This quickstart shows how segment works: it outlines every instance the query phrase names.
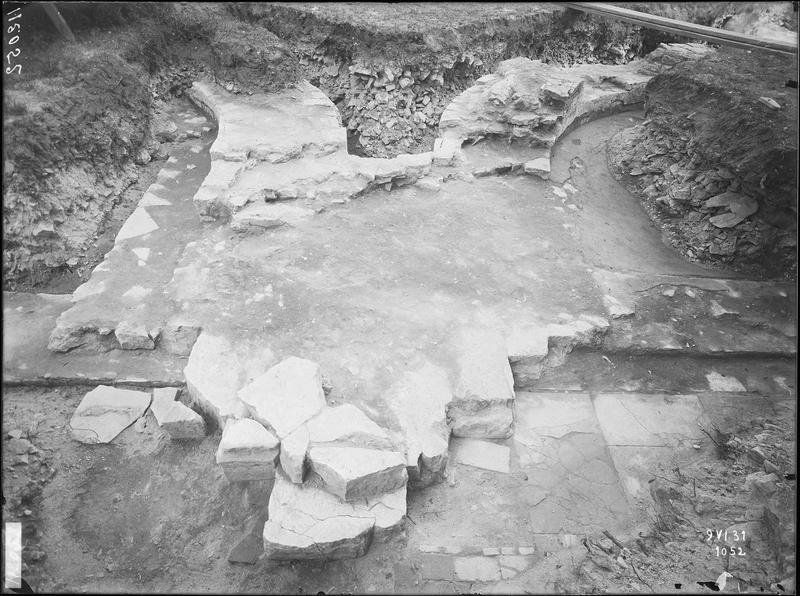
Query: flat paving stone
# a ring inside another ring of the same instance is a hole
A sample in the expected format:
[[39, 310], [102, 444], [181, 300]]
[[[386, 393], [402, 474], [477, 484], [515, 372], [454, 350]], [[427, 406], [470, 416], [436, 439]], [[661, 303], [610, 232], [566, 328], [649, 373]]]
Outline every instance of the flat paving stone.
[[686, 447], [635, 445], [637, 446], [611, 445], [609, 450], [626, 496], [633, 512], [639, 522], [648, 521], [647, 511], [653, 507], [649, 489], [650, 482], [658, 476], [677, 481], [674, 470], [687, 466], [696, 461], [714, 456], [708, 447], [699, 451], [690, 446]]
[[570, 433], [600, 433], [600, 427], [590, 398], [587, 393], [566, 393], [518, 392], [516, 404], [516, 427], [514, 440], [529, 446], [536, 446], [543, 437], [560, 438]]
[[70, 429], [73, 438], [83, 443], [91, 444], [108, 443], [145, 413], [151, 402], [151, 394], [147, 392], [126, 390], [101, 385], [87, 393], [81, 401], [70, 420]]
[[498, 559], [491, 557], [455, 557], [453, 561], [455, 575], [460, 581], [491, 582], [501, 579], [500, 566]]
[[630, 512], [615, 469], [601, 433], [571, 433], [561, 438], [544, 437], [537, 445], [530, 447], [520, 444], [517, 451], [521, 468], [529, 478], [530, 484], [524, 499], [529, 503], [528, 511], [532, 531], [538, 533], [556, 534], [567, 533], [590, 533], [601, 529], [624, 528], [630, 521]]
[[704, 436], [698, 425], [704, 422], [703, 410], [697, 395], [642, 394], [636, 393], [603, 393], [595, 396], [593, 403], [604, 436], [609, 445], [674, 446], [693, 443]]
[[76, 383], [113, 385], [120, 384], [137, 386], [180, 385], [184, 383], [182, 370], [187, 360], [158, 350], [139, 352], [120, 350], [109, 353], [100, 358], [96, 352], [80, 352], [54, 353], [47, 348], [50, 335], [60, 314], [72, 306], [69, 295], [36, 294], [16, 292], [3, 292], [3, 382], [9, 384], [63, 385]]
[[450, 444], [451, 456], [456, 462], [467, 465], [488, 470], [504, 473], [510, 473], [510, 450], [507, 446], [485, 441], [473, 439], [453, 438]]

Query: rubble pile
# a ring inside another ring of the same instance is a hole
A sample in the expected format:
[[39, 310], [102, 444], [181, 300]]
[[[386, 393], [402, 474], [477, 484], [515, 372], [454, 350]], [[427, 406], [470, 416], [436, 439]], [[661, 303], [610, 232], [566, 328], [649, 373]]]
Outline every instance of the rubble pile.
[[649, 127], [645, 124], [625, 130], [610, 147], [619, 153], [609, 153], [609, 164], [620, 173], [626, 173], [631, 186], [642, 196], [645, 207], [654, 219], [665, 219], [665, 231], [671, 243], [692, 260], [718, 260], [723, 263], [731, 263], [735, 257], [748, 257], [759, 253], [767, 239], [780, 233], [779, 245], [788, 248], [796, 246], [795, 236], [789, 232], [779, 232], [758, 216], [759, 202], [743, 190], [740, 176], [723, 166], [714, 166], [705, 162], [697, 151], [692, 151], [690, 138], [684, 135], [678, 137]]

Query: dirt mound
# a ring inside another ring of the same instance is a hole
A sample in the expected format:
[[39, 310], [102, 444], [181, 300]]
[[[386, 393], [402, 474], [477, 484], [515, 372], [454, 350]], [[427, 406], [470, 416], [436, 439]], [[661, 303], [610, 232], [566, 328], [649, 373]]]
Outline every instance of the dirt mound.
[[4, 273], [13, 279], [23, 275], [39, 275], [47, 269], [68, 265], [71, 258], [93, 236], [112, 203], [112, 196], [136, 177], [130, 166], [146, 141], [151, 99], [141, 73], [135, 67], [115, 55], [104, 55], [83, 51], [77, 55], [65, 55], [58, 77], [32, 79], [6, 92], [6, 157], [4, 181]]
[[690, 259], [727, 266], [746, 273], [768, 277], [796, 277], [796, 261], [797, 91], [785, 85], [794, 75], [792, 60], [771, 54], [722, 49], [705, 60], [683, 63], [668, 73], [654, 78], [646, 88], [646, 122], [617, 136], [609, 145], [609, 165], [642, 200], [651, 217], [662, 226], [668, 240]]

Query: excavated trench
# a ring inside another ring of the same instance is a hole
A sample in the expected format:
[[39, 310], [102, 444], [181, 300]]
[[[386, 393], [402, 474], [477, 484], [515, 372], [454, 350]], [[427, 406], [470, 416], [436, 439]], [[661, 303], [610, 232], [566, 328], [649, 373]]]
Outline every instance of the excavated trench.
[[[92, 571], [85, 581], [94, 589], [134, 585], [137, 581], [159, 590], [204, 588], [211, 586], [227, 590], [236, 585], [243, 591], [279, 590], [301, 586], [331, 590], [319, 583], [333, 577], [355, 591], [409, 591], [422, 579], [430, 590], [454, 582], [466, 582], [473, 586], [528, 573], [540, 577], [547, 576], [547, 563], [539, 559], [555, 552], [558, 560], [576, 544], [579, 535], [596, 533], [602, 528], [613, 533], [626, 532], [632, 521], [620, 479], [627, 482], [640, 477], [629, 469], [615, 471], [630, 445], [605, 447], [603, 436], [611, 423], [601, 416], [602, 431], [584, 418], [597, 403], [593, 392], [630, 391], [669, 394], [713, 389], [710, 378], [741, 376], [741, 367], [735, 362], [722, 362], [715, 356], [691, 359], [681, 364], [680, 357], [664, 359], [659, 350], [675, 348], [660, 343], [659, 335], [668, 330], [683, 339], [699, 339], [707, 328], [668, 327], [679, 317], [696, 317], [709, 301], [700, 306], [663, 307], [663, 297], [670, 296], [669, 277], [712, 275], [687, 264], [682, 265], [662, 246], [656, 259], [640, 258], [624, 263], [626, 271], [667, 276], [652, 284], [664, 292], [653, 297], [640, 289], [651, 302], [637, 302], [636, 308], [664, 309], [655, 331], [638, 317], [617, 319], [599, 331], [596, 326], [584, 336], [565, 326], [554, 325], [543, 355], [510, 362], [520, 396], [516, 415], [523, 426], [516, 439], [494, 442], [510, 447], [514, 454], [512, 474], [497, 475], [479, 467], [454, 465], [445, 482], [423, 491], [409, 493], [408, 514], [413, 526], [407, 548], [400, 554], [390, 552], [394, 546], [375, 543], [367, 556], [352, 568], [334, 562], [323, 569], [310, 566], [265, 567], [263, 561], [257, 564], [259, 573], [267, 571], [268, 579], [261, 583], [251, 574], [234, 574], [217, 552], [232, 548], [245, 559], [249, 559], [248, 549], [258, 550], [261, 534], [254, 530], [264, 519], [265, 498], [262, 485], [244, 489], [227, 485], [219, 475], [208, 471], [207, 460], [213, 452], [218, 437], [206, 437], [200, 451], [187, 450], [181, 445], [164, 447], [164, 435], [150, 421], [136, 429], [129, 428], [124, 436], [122, 450], [109, 459], [107, 451], [92, 466], [84, 480], [74, 475], [59, 483], [59, 488], [80, 490], [80, 511], [76, 510], [71, 520], [64, 520], [70, 536], [49, 537], [48, 547], [63, 547], [73, 539], [82, 545], [83, 554], [58, 555], [47, 573], [52, 573], [65, 564]], [[293, 7], [254, 5], [236, 6], [233, 13], [244, 21], [261, 25], [281, 39], [296, 42], [297, 71], [328, 95], [339, 110], [342, 122], [347, 129], [347, 153], [362, 157], [389, 157], [405, 153], [421, 153], [432, 150], [442, 113], [454, 97], [490, 71], [503, 59], [522, 55], [567, 61], [605, 58], [624, 64], [649, 44], [638, 32], [621, 42], [619, 29], [606, 26], [586, 26], [587, 19], [572, 15], [567, 23], [564, 13], [545, 12], [510, 21], [495, 19], [477, 29], [472, 25], [458, 27], [449, 34], [481, 40], [480, 47], [466, 52], [445, 51], [433, 54], [431, 37], [410, 35], [393, 38], [399, 48], [389, 61], [376, 48], [385, 48], [386, 38], [369, 33], [369, 29], [343, 24], [332, 25], [309, 12], [299, 16]], [[640, 256], [655, 246], [657, 239], [641, 213], [629, 218], [638, 226], [624, 246], [603, 243], [627, 222], [614, 222], [603, 212], [613, 205], [619, 210], [639, 207], [630, 196], [606, 201], [608, 188], [620, 190], [605, 169], [605, 145], [599, 141], [610, 137], [609, 131], [641, 121], [638, 111], [595, 122], [592, 128], [578, 128], [591, 120], [622, 110], [636, 110], [642, 104], [628, 103], [589, 113], [558, 132], [558, 144], [543, 130], [547, 139], [528, 138], [511, 142], [506, 135], [488, 132], [465, 136], [461, 152], [472, 173], [450, 179], [446, 174], [432, 184], [443, 187], [453, 185], [465, 193], [481, 194], [486, 200], [499, 194], [505, 185], [511, 197], [508, 205], [498, 203], [498, 211], [503, 212], [523, 207], [523, 197], [542, 194], [560, 214], [569, 209], [579, 216], [577, 220], [563, 225], [576, 243], [587, 237], [593, 239], [581, 249], [581, 258], [590, 266], [600, 266], [615, 262], [614, 255], [632, 254], [638, 250]], [[391, 213], [392, 201], [406, 201], [412, 218], [425, 225], [424, 210], [416, 196], [418, 187], [400, 185], [389, 180], [388, 187], [373, 186], [355, 196], [365, 203], [362, 213], [344, 225], [340, 240], [325, 231], [325, 227], [342, 216], [320, 213], [315, 242], [306, 253], [287, 246], [286, 262], [303, 262], [298, 269], [304, 273], [327, 260], [319, 255], [329, 248], [326, 242], [333, 240], [340, 249], [355, 245], [362, 236], [365, 242], [380, 240], [370, 225]], [[785, 357], [771, 357], [759, 352], [759, 357], [748, 360], [752, 373], [745, 383], [748, 392], [770, 394], [783, 391], [786, 379], [791, 377], [791, 364]], [[221, 233], [214, 237], [214, 250], [230, 241], [237, 251], [235, 258], [225, 263], [232, 268], [222, 277], [231, 284], [221, 292], [230, 294], [240, 281], [259, 279], [246, 265], [241, 271], [235, 268], [260, 251], [272, 252], [252, 241]], [[554, 154], [550, 182], [537, 186], [526, 183], [525, 164], [539, 157], [544, 149]], [[723, 287], [697, 291], [702, 300], [719, 300], [732, 309], [720, 296], [751, 298], [751, 288], [727, 287], [723, 281]], [[303, 294], [295, 288], [285, 294], [286, 301], [296, 301], [298, 319], [292, 327], [300, 337], [304, 331]], [[652, 341], [637, 358], [628, 358], [625, 366], [617, 356], [630, 348], [630, 336]], [[334, 394], [326, 387], [329, 399], [348, 401], [343, 386], [349, 391], [359, 386], [338, 382], [346, 377], [339, 370], [334, 377]], [[231, 75], [229, 79], [220, 78], [219, 82], [234, 93], [247, 91], [248, 82]], [[566, 53], [563, 40], [565, 30], [583, 32], [578, 48]], [[371, 267], [396, 266], [396, 262], [387, 260], [386, 247], [381, 244]], [[234, 316], [261, 312], [257, 302], [264, 298], [247, 297], [249, 312], [242, 303]], [[357, 329], [367, 329], [379, 319], [348, 313]], [[616, 272], [596, 273], [595, 282], [606, 292], [605, 284], [613, 285]], [[131, 483], [132, 492], [129, 496], [108, 488], [108, 480]], [[150, 470], [138, 459], [166, 453], [163, 463]], [[194, 159], [205, 169], [205, 153], [211, 140], [203, 132], [202, 147]], [[90, 528], [99, 521], [92, 508], [114, 520], [98, 532]], [[112, 471], [119, 454], [134, 473], [129, 479], [124, 472]], [[198, 486], [197, 478], [189, 479], [191, 466], [206, 470], [203, 487]], [[382, 422], [386, 419], [377, 413], [376, 404], [367, 400], [358, 404]], [[469, 216], [470, 204], [454, 206], [461, 225]], [[391, 229], [398, 247], [417, 238]], [[82, 460], [84, 453], [67, 449], [65, 457], [73, 466]], [[554, 247], [543, 244], [542, 250], [562, 251], [570, 243], [568, 235]], [[49, 585], [67, 589], [78, 577], [70, 571], [70, 577]], [[189, 467], [174, 479], [169, 466], [181, 466], [180, 461], [189, 462]], [[451, 444], [455, 458], [466, 457], [459, 439]], [[752, 323], [759, 328], [772, 330], [776, 322], [757, 319]], [[227, 531], [216, 522], [226, 514], [236, 532]], [[774, 297], [780, 317], [791, 317], [782, 301]], [[162, 561], [179, 546], [185, 545], [178, 560]], [[566, 411], [546, 394], [556, 392], [567, 405]], [[485, 32], [495, 28], [502, 30], [503, 44]], [[606, 366], [615, 359], [620, 368], [611, 376]], [[176, 510], [194, 517], [195, 521], [185, 524]], [[749, 330], [734, 323], [732, 334], [740, 334]], [[47, 515], [59, 517], [52, 503], [46, 507]], [[311, 311], [326, 324], [323, 308]], [[592, 582], [598, 582], [595, 571], [583, 570]], [[563, 483], [552, 480], [563, 472], [569, 480]], [[26, 409], [25, 400], [16, 400], [14, 408]], [[541, 211], [535, 215], [549, 222], [549, 212]], [[191, 482], [192, 488], [175, 494], [179, 487]], [[684, 375], [677, 381], [675, 377], [675, 367], [680, 367]], [[302, 347], [314, 354], [315, 349], [306, 340]], [[284, 300], [280, 285], [275, 281], [275, 292]], [[524, 542], [531, 533], [538, 535], [535, 542]], [[80, 396], [73, 392], [69, 399], [76, 404]], [[611, 551], [604, 544], [594, 553]], [[384, 333], [387, 343], [393, 338], [389, 330]], [[153, 506], [144, 507], [145, 499], [153, 499]], [[766, 345], [771, 338], [767, 335], [758, 346]], [[579, 146], [583, 148], [573, 156], [570, 150]], [[718, 353], [725, 353], [728, 344], [723, 343]], [[565, 434], [562, 427], [566, 424], [573, 430]], [[570, 290], [560, 287], [554, 290], [565, 294]], [[175, 266], [177, 255], [167, 256]], [[240, 528], [245, 528], [244, 540], [240, 540]], [[584, 541], [585, 549], [592, 553], [592, 546]], [[546, 437], [540, 445], [537, 432]], [[546, 314], [556, 320], [556, 310]], [[132, 507], [126, 514], [122, 510], [126, 504]], [[369, 356], [365, 356], [364, 368], [369, 366]], [[425, 201], [437, 200], [432, 196], [424, 196]], [[784, 459], [779, 459], [780, 466], [788, 466]], [[415, 52], [422, 55], [415, 60], [411, 57]], [[585, 517], [586, 512], [592, 512], [592, 520]], [[437, 339], [432, 333], [425, 341]], [[518, 503], [508, 495], [518, 495]], [[415, 298], [405, 293], [404, 300]], [[569, 419], [578, 413], [580, 420]], [[769, 423], [779, 421], [777, 414]], [[448, 233], [444, 224], [440, 233]], [[358, 256], [361, 250], [350, 249]], [[431, 261], [433, 268], [442, 265]], [[198, 300], [196, 295], [185, 300]], [[508, 243], [506, 250], [515, 249]]]

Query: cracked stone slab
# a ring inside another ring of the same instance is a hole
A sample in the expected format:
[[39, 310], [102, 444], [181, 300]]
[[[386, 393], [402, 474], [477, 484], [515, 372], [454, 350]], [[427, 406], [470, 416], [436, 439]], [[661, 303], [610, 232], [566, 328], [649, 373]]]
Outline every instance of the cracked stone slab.
[[269, 431], [256, 421], [249, 419], [227, 420], [216, 454], [216, 463], [222, 466], [228, 480], [232, 482], [269, 480], [275, 476], [276, 459], [279, 455], [279, 440]]
[[487, 441], [453, 438], [450, 448], [455, 462], [483, 469], [504, 473], [510, 473], [510, 449], [506, 446]]
[[184, 371], [188, 391], [197, 406], [223, 428], [228, 418], [243, 418], [247, 413], [247, 409], [236, 393], [244, 380], [244, 371], [228, 340], [204, 331], [199, 336], [193, 347]]
[[453, 436], [473, 438], [507, 438], [512, 434], [513, 418], [514, 380], [509, 363], [506, 343], [502, 335], [486, 330], [468, 329], [460, 331], [456, 341], [458, 378], [454, 392], [454, 398], [448, 406], [448, 418], [452, 425]]
[[87, 393], [81, 401], [70, 420], [71, 435], [75, 440], [89, 444], [108, 443], [145, 413], [151, 402], [151, 396], [148, 392], [126, 390], [108, 386], [101, 385]]
[[600, 434], [601, 430], [589, 395], [585, 393], [532, 393], [518, 393], [516, 403], [516, 420], [514, 440], [531, 447], [540, 444], [543, 438], [552, 438], [559, 439], [571, 433], [589, 433]]
[[405, 459], [401, 453], [353, 447], [323, 447], [313, 446], [308, 453], [308, 459], [311, 469], [322, 479], [326, 489], [346, 501], [365, 499], [394, 491], [406, 484], [407, 478]]
[[694, 443], [704, 436], [698, 425], [706, 422], [701, 403], [696, 395], [643, 394], [633, 393], [601, 393], [594, 398], [594, 406], [601, 429], [609, 445], [677, 446]]
[[305, 425], [309, 433], [309, 439], [312, 444], [319, 444], [334, 443], [338, 446], [350, 446], [384, 450], [394, 450], [393, 442], [387, 432], [364, 414], [360, 409], [351, 404], [343, 404], [338, 406], [324, 408], [315, 416], [308, 421]]
[[402, 523], [406, 513], [406, 490], [404, 486], [389, 494], [354, 503], [344, 502], [323, 488], [319, 479], [312, 479], [302, 484], [294, 484], [280, 471], [276, 476], [269, 503], [269, 518], [263, 528], [264, 550], [267, 558], [273, 560], [333, 560], [359, 557], [365, 554], [373, 539], [382, 540], [390, 536]]
[[306, 465], [306, 456], [309, 446], [310, 439], [308, 430], [305, 426], [301, 426], [284, 438], [281, 443], [280, 456], [280, 464], [282, 469], [288, 478], [293, 482], [300, 485], [304, 479]]
[[114, 334], [122, 350], [153, 350], [155, 347], [155, 342], [147, 328], [143, 323], [138, 323], [131, 321], [122, 321], [116, 327]]
[[282, 439], [316, 414], [325, 406], [325, 398], [322, 386], [321, 372], [318, 364], [309, 360], [295, 357], [289, 357], [271, 368], [239, 391], [239, 398], [247, 407], [254, 418], [271, 429]]
[[426, 361], [420, 368], [403, 374], [386, 393], [386, 401], [399, 420], [405, 444], [409, 481], [414, 487], [423, 487], [444, 479], [448, 458], [448, 442], [450, 431], [447, 422], [447, 404], [452, 400], [453, 394], [446, 370]]
[[205, 423], [201, 416], [183, 403], [176, 401], [178, 389], [173, 387], [155, 388], [153, 392], [153, 400], [150, 408], [153, 413], [160, 428], [166, 431], [172, 440], [197, 439], [204, 439], [206, 428]]
[[252, 204], [234, 214], [231, 220], [231, 228], [237, 231], [260, 230], [273, 228], [288, 225], [296, 225], [307, 218], [314, 215], [314, 210], [294, 204], [270, 203], [262, 203], [260, 204]]
[[517, 442], [517, 453], [520, 467], [530, 480], [530, 490], [525, 497], [532, 532], [551, 534], [581, 534], [598, 532], [605, 528], [613, 531], [627, 527], [631, 520], [629, 506], [603, 437], [600, 433], [584, 433], [576, 432], [567, 434], [559, 438], [543, 436], [533, 447]]

